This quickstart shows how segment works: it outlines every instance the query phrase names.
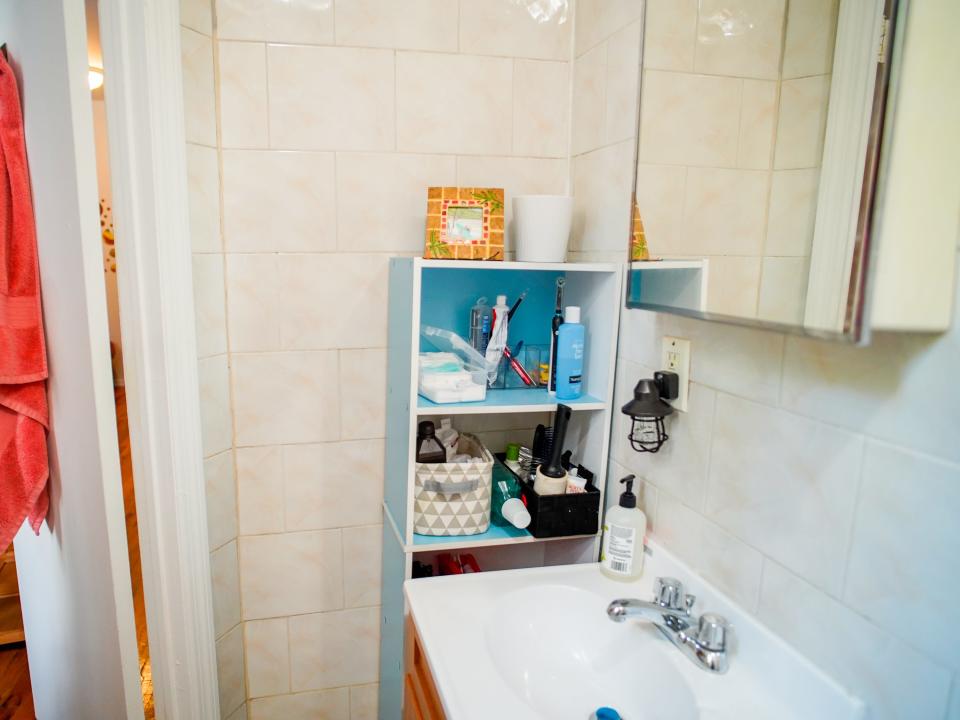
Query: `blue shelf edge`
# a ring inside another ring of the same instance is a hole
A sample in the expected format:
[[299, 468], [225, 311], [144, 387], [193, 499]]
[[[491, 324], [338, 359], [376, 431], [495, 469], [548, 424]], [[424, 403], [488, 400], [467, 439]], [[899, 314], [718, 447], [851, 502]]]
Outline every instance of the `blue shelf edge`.
[[469, 543], [484, 544], [492, 541], [522, 538], [533, 538], [528, 531], [511, 527], [498, 526], [492, 523], [486, 532], [472, 535], [438, 536], [421, 535], [414, 533], [413, 538], [413, 545], [427, 547], [435, 545]]
[[584, 395], [574, 400], [558, 400], [555, 395], [551, 395], [543, 388], [520, 388], [516, 389], [488, 389], [486, 399], [482, 401], [441, 404], [437, 404], [422, 396], [417, 396], [417, 410], [436, 410], [440, 413], [455, 408], [476, 408], [480, 409], [516, 406], [529, 406], [531, 410], [555, 408], [558, 403], [563, 403], [575, 409], [579, 406], [589, 406], [604, 405], [604, 401], [592, 395]]

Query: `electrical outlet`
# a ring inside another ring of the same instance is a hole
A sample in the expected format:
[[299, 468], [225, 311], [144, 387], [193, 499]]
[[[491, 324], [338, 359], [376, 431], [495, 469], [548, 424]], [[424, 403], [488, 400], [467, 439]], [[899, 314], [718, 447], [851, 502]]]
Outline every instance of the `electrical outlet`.
[[662, 343], [662, 354], [661, 369], [676, 373], [679, 377], [679, 390], [677, 399], [670, 402], [676, 410], [686, 412], [688, 408], [689, 382], [690, 372], [690, 340], [668, 336], [664, 336]]

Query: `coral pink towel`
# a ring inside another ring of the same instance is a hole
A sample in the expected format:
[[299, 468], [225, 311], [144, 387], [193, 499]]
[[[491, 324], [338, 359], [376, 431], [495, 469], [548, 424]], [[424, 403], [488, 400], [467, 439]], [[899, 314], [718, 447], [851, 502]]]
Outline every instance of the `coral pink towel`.
[[48, 475], [46, 432], [48, 424], [45, 382], [47, 367], [42, 320], [36, 240], [19, 97], [14, 72], [0, 55], [0, 552], [4, 552], [27, 517], [36, 533], [46, 516], [48, 507], [46, 486]]

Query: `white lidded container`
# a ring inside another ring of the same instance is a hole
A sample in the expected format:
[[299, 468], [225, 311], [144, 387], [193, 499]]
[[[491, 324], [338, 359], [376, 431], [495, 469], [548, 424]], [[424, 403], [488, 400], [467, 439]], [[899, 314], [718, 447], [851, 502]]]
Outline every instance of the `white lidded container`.
[[607, 511], [604, 521], [600, 568], [603, 573], [614, 580], [631, 581], [639, 577], [642, 573], [644, 556], [644, 538], [646, 530], [646, 516], [637, 506], [637, 497], [632, 491], [635, 475], [629, 475], [620, 480], [628, 487], [620, 496], [619, 505], [611, 508]]
[[536, 262], [559, 263], [565, 262], [572, 221], [573, 197], [565, 195], [522, 195], [513, 197], [513, 235], [516, 260], [523, 262]]

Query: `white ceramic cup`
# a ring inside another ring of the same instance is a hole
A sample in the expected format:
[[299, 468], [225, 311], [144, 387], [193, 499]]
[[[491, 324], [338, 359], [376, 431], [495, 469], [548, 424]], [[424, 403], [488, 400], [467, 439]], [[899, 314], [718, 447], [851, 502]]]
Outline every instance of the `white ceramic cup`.
[[523, 195], [513, 197], [513, 236], [517, 261], [528, 262], [565, 263], [572, 221], [573, 197], [564, 195]]

